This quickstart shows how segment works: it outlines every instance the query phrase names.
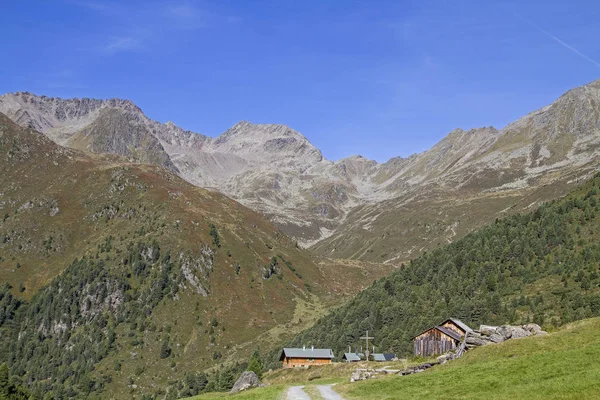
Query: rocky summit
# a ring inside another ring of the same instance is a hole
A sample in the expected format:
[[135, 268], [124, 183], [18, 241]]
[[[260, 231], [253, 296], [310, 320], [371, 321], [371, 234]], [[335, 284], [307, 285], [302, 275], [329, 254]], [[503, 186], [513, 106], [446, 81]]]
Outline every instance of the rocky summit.
[[396, 157], [382, 164], [356, 155], [336, 161], [329, 160], [300, 133], [284, 125], [258, 124], [242, 121], [215, 138], [187, 131], [170, 122], [164, 124], [150, 119], [129, 100], [59, 99], [25, 93], [12, 93], [0, 96], [0, 111], [19, 124], [38, 130], [59, 144], [96, 153], [110, 153], [127, 157], [134, 162], [165, 166], [196, 186], [215, 189], [262, 213], [302, 245], [324, 255], [398, 264], [434, 247], [450, 242], [499, 217], [530, 209], [541, 202], [564, 195], [581, 179], [589, 177], [598, 168], [600, 140], [600, 80], [565, 93], [552, 104], [529, 114], [501, 129], [487, 127], [468, 130], [455, 129], [429, 150], [406, 158]]

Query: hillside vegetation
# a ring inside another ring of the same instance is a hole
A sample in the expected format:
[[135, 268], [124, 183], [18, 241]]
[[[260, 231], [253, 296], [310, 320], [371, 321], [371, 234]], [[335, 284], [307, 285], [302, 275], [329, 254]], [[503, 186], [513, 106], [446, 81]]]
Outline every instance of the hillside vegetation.
[[320, 347], [332, 347], [338, 357], [350, 346], [356, 348], [361, 345], [359, 338], [367, 329], [375, 338], [374, 344], [380, 352], [395, 352], [403, 358], [412, 354], [412, 337], [421, 331], [450, 317], [456, 317], [471, 325], [538, 322], [549, 329], [580, 319], [600, 315], [600, 244], [597, 239], [600, 232], [600, 175], [596, 176], [565, 198], [543, 205], [532, 213], [505, 218], [460, 240], [419, 257], [360, 293], [350, 302], [318, 321], [316, 325], [291, 341], [290, 346], [312, 345]]
[[[18, 126], [0, 113], [0, 341], [0, 364], [6, 362], [17, 387], [27, 386], [35, 398], [79, 397], [114, 398], [153, 396], [175, 398], [196, 393], [202, 389], [227, 390], [253, 350], [267, 342], [273, 346], [306, 327], [329, 306], [369, 282], [368, 274], [384, 272], [346, 263], [319, 263], [259, 214], [218, 193], [194, 187], [162, 167], [128, 163], [115, 156], [90, 156], [60, 147], [38, 132]], [[325, 278], [350, 270], [356, 281], [342, 282]]]
[[477, 399], [485, 398], [504, 399], [591, 399], [600, 397], [600, 383], [597, 378], [600, 373], [600, 363], [595, 362], [600, 356], [600, 337], [597, 333], [600, 328], [600, 319], [596, 318], [570, 324], [563, 329], [550, 335], [512, 340], [496, 345], [491, 345], [468, 352], [464, 357], [442, 366], [435, 367], [423, 373], [401, 377], [394, 376], [380, 379], [336, 386], [336, 390], [349, 400], [356, 399], [372, 400], [413, 399], [440, 399], [444, 398]]

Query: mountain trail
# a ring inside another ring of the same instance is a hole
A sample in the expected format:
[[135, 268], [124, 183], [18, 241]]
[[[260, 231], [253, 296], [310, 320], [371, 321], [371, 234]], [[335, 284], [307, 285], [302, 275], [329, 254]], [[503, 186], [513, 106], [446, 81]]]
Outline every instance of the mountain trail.
[[317, 390], [318, 389], [321, 396], [326, 400], [345, 400], [338, 393], [333, 390], [333, 385], [321, 385], [317, 386]]
[[303, 390], [304, 386], [293, 386], [288, 389], [287, 394], [287, 400], [311, 400], [307, 393]]

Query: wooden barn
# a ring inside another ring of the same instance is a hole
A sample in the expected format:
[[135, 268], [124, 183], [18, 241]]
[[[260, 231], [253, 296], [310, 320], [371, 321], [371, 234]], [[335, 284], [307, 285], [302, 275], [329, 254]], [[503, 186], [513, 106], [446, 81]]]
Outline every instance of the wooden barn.
[[313, 365], [320, 365], [331, 364], [334, 357], [333, 353], [331, 349], [317, 349], [311, 348], [309, 349], [305, 348], [283, 348], [279, 358], [279, 360], [283, 362], [282, 368], [307, 367]]
[[435, 326], [426, 330], [413, 338], [414, 342], [414, 352], [415, 356], [427, 357], [445, 353], [456, 350], [465, 334], [473, 331], [467, 325], [456, 319], [448, 319], [438, 326]]

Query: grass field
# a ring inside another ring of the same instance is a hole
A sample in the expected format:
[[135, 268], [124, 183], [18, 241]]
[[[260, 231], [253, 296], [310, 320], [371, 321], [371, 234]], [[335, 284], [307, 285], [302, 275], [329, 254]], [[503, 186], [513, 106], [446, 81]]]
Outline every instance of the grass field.
[[273, 385], [268, 387], [258, 388], [232, 395], [225, 393], [208, 393], [186, 399], [189, 400], [208, 400], [213, 399], [258, 400], [279, 400], [284, 398], [284, 393], [285, 385]]
[[439, 399], [443, 398], [466, 399], [492, 398], [497, 399], [600, 399], [600, 364], [598, 360], [600, 356], [600, 317], [577, 322], [569, 325], [557, 332], [549, 335], [509, 341], [501, 344], [483, 347], [470, 352], [460, 359], [442, 366], [435, 367], [424, 373], [402, 377], [397, 376], [352, 384], [348, 383], [336, 386], [336, 390], [348, 400], [357, 399], [377, 400], [392, 399]]

